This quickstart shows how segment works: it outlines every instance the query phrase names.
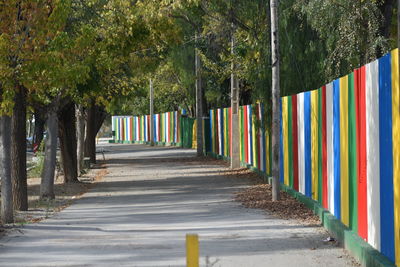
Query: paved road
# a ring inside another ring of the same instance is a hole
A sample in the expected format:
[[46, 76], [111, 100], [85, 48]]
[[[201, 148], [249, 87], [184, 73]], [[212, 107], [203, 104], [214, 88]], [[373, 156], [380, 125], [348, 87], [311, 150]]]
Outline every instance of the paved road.
[[153, 148], [137, 145], [108, 145], [103, 148], [106, 152], [108, 175], [90, 191], [68, 208], [49, 219], [40, 223], [27, 225], [0, 240], [0, 266], [185, 266], [185, 233], [198, 233], [200, 237], [201, 266], [335, 266], [352, 266], [351, 260], [342, 249], [321, 242], [328, 235], [319, 227], [305, 227], [289, 221], [278, 220], [259, 210], [247, 209], [232, 200], [234, 192], [246, 186], [246, 182], [224, 177], [219, 174], [222, 167], [210, 161], [202, 163], [195, 159], [193, 151], [171, 148]]

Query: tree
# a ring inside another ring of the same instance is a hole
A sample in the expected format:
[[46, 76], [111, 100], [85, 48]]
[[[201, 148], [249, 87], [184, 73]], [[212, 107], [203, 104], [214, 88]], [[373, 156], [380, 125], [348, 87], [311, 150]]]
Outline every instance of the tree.
[[55, 199], [54, 186], [54, 180], [56, 163], [57, 141], [57, 136], [58, 120], [56, 110], [58, 109], [54, 105], [50, 105], [47, 115], [47, 135], [45, 141], [45, 156], [41, 175], [40, 198], [43, 199]]
[[96, 136], [102, 125], [106, 117], [106, 113], [104, 107], [97, 105], [93, 98], [90, 105], [87, 109], [87, 125], [86, 129], [85, 150], [85, 156], [90, 158], [90, 163], [96, 163]]
[[[24, 85], [31, 90], [31, 94], [30, 101], [35, 108], [39, 110], [47, 110], [47, 137], [45, 151], [44, 167], [42, 171], [41, 194], [42, 199], [54, 198], [54, 174], [56, 159], [57, 141], [58, 133], [60, 130], [61, 142], [62, 164], [64, 168], [65, 180], [69, 182], [73, 181], [77, 181], [76, 160], [76, 149], [72, 153], [70, 148], [74, 149], [75, 124], [70, 122], [70, 117], [74, 118], [74, 113], [69, 117], [65, 115], [66, 110], [69, 111], [68, 107], [71, 103], [71, 99], [77, 95], [77, 85], [88, 79], [89, 75], [88, 60], [86, 56], [91, 49], [94, 36], [89, 28], [81, 28], [79, 34], [69, 34], [65, 30], [69, 16], [71, 15], [71, 3], [63, 1], [55, 1], [52, 6], [52, 12], [45, 22], [52, 26], [44, 25], [53, 31], [48, 34], [46, 43], [36, 51], [27, 70], [27, 75], [30, 79], [24, 80]], [[60, 112], [60, 120], [53, 117], [58, 115]], [[73, 144], [65, 143], [71, 139]], [[74, 137], [74, 139], [69, 137], [70, 135]], [[72, 164], [71, 159], [70, 154], [72, 154]]]
[[59, 112], [58, 118], [59, 122], [59, 136], [61, 152], [61, 156], [64, 175], [64, 182], [69, 183], [78, 182], [77, 144], [76, 127], [75, 106], [75, 102], [69, 101]]
[[[37, 6], [29, 6], [17, 1], [8, 1], [10, 2], [0, 4], [0, 20], [3, 22], [0, 31], [3, 37], [3, 41], [10, 45], [9, 53], [3, 55], [6, 59], [2, 62], [7, 64], [11, 73], [12, 77], [7, 84], [3, 79], [4, 87], [10, 86], [4, 90], [14, 89], [13, 96], [14, 107], [12, 117], [11, 132], [11, 177], [13, 189], [13, 199], [14, 207], [19, 210], [27, 210], [28, 206], [27, 197], [26, 153], [26, 100], [27, 90], [17, 78], [20, 66], [24, 59], [24, 48], [29, 45], [28, 36], [31, 32], [30, 28], [27, 24], [32, 22], [28, 17], [29, 11], [36, 10]], [[9, 15], [11, 12], [12, 16]]]
[[27, 96], [27, 90], [22, 84], [18, 84], [15, 89], [16, 89], [14, 99], [14, 105], [12, 117], [11, 132], [12, 137], [11, 140], [11, 160], [12, 164], [11, 169], [11, 174], [13, 190], [13, 203], [15, 209], [24, 211], [28, 210], [27, 183], [26, 160], [27, 160], [26, 155], [27, 146], [26, 141], [26, 124], [27, 106], [26, 102]]
[[0, 5], [0, 21], [2, 21], [0, 26], [1, 40], [3, 42], [2, 51], [2, 70], [0, 81], [2, 83], [4, 92], [8, 94], [14, 103], [11, 128], [12, 133], [11, 146], [11, 177], [13, 188], [12, 190], [15, 208], [21, 210], [27, 210], [27, 192], [26, 159], [26, 99], [27, 91], [20, 78], [23, 74], [24, 68], [26, 65], [25, 61], [29, 58], [29, 49], [32, 49], [32, 43], [29, 37], [34, 31], [37, 21], [29, 16], [29, 12], [40, 12], [39, 4], [29, 4], [18, 1], [3, 1]]
[[[2, 110], [0, 113], [0, 167], [1, 189], [1, 219], [3, 223], [13, 223], [13, 200], [12, 195], [11, 172], [11, 134], [10, 130], [11, 126], [11, 117]], [[0, 82], [0, 103], [3, 108], [3, 91]]]
[[[343, 1], [317, 0], [297, 0], [292, 4], [293, 9], [303, 21], [305, 21], [317, 34], [327, 52], [325, 58], [321, 59], [320, 63], [315, 61], [314, 65], [323, 63], [324, 75], [323, 83], [328, 82], [336, 78], [347, 74], [357, 67], [375, 59], [389, 50], [391, 41], [385, 36], [383, 28], [389, 27], [385, 23], [391, 22], [391, 14], [389, 19], [384, 19], [384, 14], [380, 11], [381, 2], [387, 3], [393, 1], [374, 1], [370, 0], [362, 1], [355, 1], [347, 0]], [[329, 21], [329, 23], [324, 23], [324, 21]]]
[[84, 108], [80, 105], [76, 105], [76, 116], [75, 114], [76, 120], [76, 128], [77, 148], [77, 165], [78, 175], [81, 175], [83, 171], [84, 167], [83, 165], [84, 161], [84, 146], [85, 132], [86, 126], [85, 121]]
[[[55, 0], [51, 1], [42, 0], [36, 1], [24, 1], [12, 0], [0, 2], [0, 22], [1, 42], [4, 44], [0, 53], [2, 56], [0, 78], [4, 90], [10, 98], [14, 106], [12, 125], [13, 136], [12, 145], [12, 173], [14, 204], [16, 209], [24, 210], [28, 209], [27, 200], [26, 157], [26, 112], [28, 95], [37, 94], [45, 95], [50, 93], [44, 90], [50, 88], [41, 82], [54, 77], [47, 77], [49, 69], [42, 63], [46, 62], [57, 61], [57, 58], [48, 58], [52, 52], [53, 45], [62, 38], [62, 29], [65, 23], [65, 16], [68, 12], [68, 1]], [[54, 63], [47, 66], [53, 67]]]
[[[117, 110], [116, 105], [125, 103], [128, 96], [140, 96], [140, 99], [135, 98], [136, 106], [147, 113], [148, 107], [148, 85], [149, 73], [155, 71], [159, 63], [166, 55], [166, 48], [174, 47], [178, 39], [179, 33], [176, 26], [168, 16], [159, 16], [151, 11], [158, 6], [158, 2], [151, 3], [139, 1], [134, 3], [126, 1], [109, 1], [102, 12], [101, 19], [98, 23], [102, 26], [97, 28], [98, 39], [102, 40], [96, 55], [96, 61], [91, 67], [91, 76], [87, 83], [82, 85], [83, 91], [83, 103], [89, 103], [86, 107], [87, 118], [85, 148], [85, 156], [90, 157], [92, 163], [96, 162], [95, 137], [105, 118], [107, 110]], [[157, 92], [155, 101], [157, 103]]]
[[11, 135], [9, 130], [11, 126], [11, 118], [7, 115], [1, 115], [0, 118], [0, 167], [1, 189], [1, 219], [3, 223], [13, 223], [13, 203], [12, 194], [11, 171], [11, 146], [10, 148], [11, 140]]

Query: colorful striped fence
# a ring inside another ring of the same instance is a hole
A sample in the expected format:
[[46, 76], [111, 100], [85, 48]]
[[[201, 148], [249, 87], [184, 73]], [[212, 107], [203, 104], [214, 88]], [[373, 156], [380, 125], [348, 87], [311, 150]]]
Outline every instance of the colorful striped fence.
[[[112, 116], [112, 130], [114, 133], [114, 141], [121, 143], [146, 143], [150, 142], [150, 115], [143, 115], [141, 116]], [[159, 114], [155, 114], [153, 122], [154, 122], [153, 128], [154, 132], [154, 142], [159, 143], [163, 143], [176, 145], [181, 142], [181, 132], [180, 127], [181, 111], [176, 111], [174, 112], [170, 112]]]
[[[398, 49], [316, 90], [305, 92], [290, 96], [282, 97], [280, 108], [281, 117], [280, 132], [280, 182], [316, 201], [338, 219], [372, 246], [400, 267], [400, 98]], [[241, 106], [239, 112], [240, 140], [231, 140], [231, 125], [232, 117], [230, 108], [213, 109], [209, 111], [209, 121], [205, 135], [209, 141], [206, 146], [209, 154], [230, 158], [232, 142], [240, 142], [240, 160], [244, 165], [253, 167], [266, 174], [271, 174], [271, 157], [270, 140], [263, 116], [263, 104]], [[147, 141], [149, 136], [149, 116], [129, 117], [114, 116], [113, 121], [116, 142]], [[173, 112], [154, 115], [155, 142], [180, 143], [179, 128], [180, 113]]]
[[381, 58], [362, 67], [350, 74], [340, 78], [316, 90], [282, 98], [281, 105], [282, 130], [281, 135], [281, 182], [290, 187], [317, 201], [366, 241], [400, 267], [400, 97], [398, 65], [398, 52], [395, 50]]
[[[313, 199], [372, 246], [400, 267], [400, 99], [398, 57], [398, 49], [318, 89], [290, 96], [282, 97], [281, 104], [280, 167], [281, 183]], [[270, 173], [270, 152], [268, 134], [263, 134], [261, 105], [240, 107], [239, 119], [240, 123], [240, 161], [266, 173]], [[210, 125], [211, 153], [229, 158], [231, 141], [230, 129], [231, 121], [230, 108], [210, 110]]]
[[[263, 104], [258, 104], [256, 105], [251, 105], [241, 106], [239, 110], [239, 127], [241, 139], [239, 140], [240, 144], [240, 160], [245, 165], [249, 165], [265, 173], [270, 173], [270, 149], [269, 136], [268, 132], [264, 130], [263, 111]], [[230, 157], [231, 151], [232, 136], [231, 135], [231, 123], [232, 119], [231, 108], [224, 108], [222, 109], [218, 109], [210, 110], [209, 114], [210, 120], [209, 132], [204, 134], [208, 134], [211, 141], [211, 148], [209, 152], [226, 158]]]

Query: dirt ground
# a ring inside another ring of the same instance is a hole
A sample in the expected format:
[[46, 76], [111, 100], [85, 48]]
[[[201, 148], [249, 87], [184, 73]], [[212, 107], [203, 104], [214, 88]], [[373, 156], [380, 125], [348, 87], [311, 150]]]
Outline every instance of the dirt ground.
[[320, 225], [321, 223], [318, 216], [317, 216], [308, 208], [303, 204], [285, 192], [280, 191], [280, 200], [275, 202], [272, 201], [272, 186], [264, 183], [259, 175], [247, 169], [240, 169], [238, 170], [229, 170], [225, 172], [225, 175], [229, 177], [236, 178], [249, 179], [253, 185], [236, 194], [235, 199], [240, 202], [247, 208], [251, 208], [262, 209], [266, 211], [270, 214], [279, 218], [288, 220], [293, 219], [304, 225]]

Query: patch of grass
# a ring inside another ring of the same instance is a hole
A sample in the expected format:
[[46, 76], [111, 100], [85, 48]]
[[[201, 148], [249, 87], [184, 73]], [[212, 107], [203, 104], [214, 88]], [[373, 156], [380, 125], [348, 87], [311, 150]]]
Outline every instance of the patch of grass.
[[28, 170], [27, 174], [28, 178], [33, 178], [40, 177], [43, 168], [44, 162], [44, 143], [42, 140], [42, 142], [37, 152], [36, 151], [36, 156], [35, 156], [37, 160], [30, 163], [31, 166], [28, 166]]

